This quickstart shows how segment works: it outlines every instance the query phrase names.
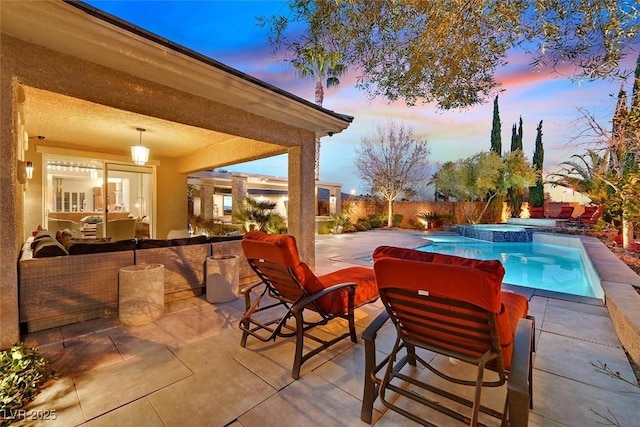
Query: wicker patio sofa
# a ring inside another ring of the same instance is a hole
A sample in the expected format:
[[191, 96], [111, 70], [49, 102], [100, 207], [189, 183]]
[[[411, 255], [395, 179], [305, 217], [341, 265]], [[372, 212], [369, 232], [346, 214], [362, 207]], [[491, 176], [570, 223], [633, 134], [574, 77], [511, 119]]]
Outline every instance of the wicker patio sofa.
[[156, 240], [152, 239], [102, 243], [73, 243], [66, 249], [63, 245], [50, 241], [38, 244], [25, 244], [19, 263], [19, 281], [18, 285], [21, 332], [33, 332], [96, 318], [113, 316], [118, 313], [118, 274], [121, 267], [137, 264], [158, 263], [165, 265], [165, 302], [196, 296], [203, 293], [206, 257], [214, 255], [238, 255], [240, 259], [240, 283], [245, 284], [255, 280], [255, 275], [248, 265], [241, 248], [242, 235], [237, 237], [209, 238], [201, 236], [185, 239]]
[[202, 294], [204, 279], [204, 267], [207, 257], [211, 256], [211, 244], [207, 242], [207, 236], [197, 236], [199, 237], [163, 240], [149, 239], [139, 241], [135, 254], [135, 264], [164, 264], [165, 296], [165, 303]]
[[[30, 245], [25, 245], [19, 264], [19, 315], [22, 332], [32, 332], [101, 317], [107, 317], [117, 313], [118, 299], [118, 273], [120, 268], [134, 263], [135, 251], [135, 240], [125, 242], [94, 244], [92, 248], [96, 253], [86, 253], [79, 255], [64, 255], [64, 246], [45, 241], [31, 250]], [[52, 256], [33, 257], [43, 251]], [[99, 252], [95, 250], [105, 250], [109, 252]]]

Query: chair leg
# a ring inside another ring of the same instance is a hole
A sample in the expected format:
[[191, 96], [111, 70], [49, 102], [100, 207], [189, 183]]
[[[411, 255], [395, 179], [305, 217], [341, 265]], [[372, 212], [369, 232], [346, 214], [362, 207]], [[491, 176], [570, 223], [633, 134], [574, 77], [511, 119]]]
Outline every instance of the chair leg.
[[365, 362], [364, 385], [361, 413], [361, 420], [370, 424], [372, 420], [373, 405], [378, 393], [378, 386], [379, 382], [375, 377], [375, 373], [378, 367], [376, 361], [376, 350], [375, 341], [377, 333], [389, 318], [387, 312], [383, 311], [380, 315], [377, 316], [365, 330], [362, 335], [365, 346]]
[[[246, 344], [248, 336], [249, 335], [247, 331], [250, 327], [250, 317], [244, 317], [241, 321], [242, 328], [243, 332], [241, 340], [241, 347], [246, 347]], [[245, 315], [250, 310], [251, 306], [250, 295], [250, 291], [246, 291], [244, 296], [245, 302]]]
[[350, 338], [353, 343], [357, 343], [357, 336], [355, 326], [354, 300], [355, 296], [355, 288], [350, 287], [348, 290], [348, 321], [350, 334]]
[[415, 346], [414, 346], [410, 344], [405, 344], [408, 360], [409, 365], [416, 367], [416, 359]]
[[478, 367], [476, 382], [474, 397], [472, 412], [471, 421], [470, 427], [474, 427], [478, 425], [478, 421], [479, 411], [481, 404], [481, 395], [483, 384], [484, 365], [480, 364]]
[[372, 340], [365, 340], [365, 364], [364, 385], [363, 398], [361, 412], [361, 420], [370, 424], [372, 419], [373, 404], [377, 396], [376, 388], [376, 384], [373, 377], [376, 365], [375, 346], [375, 342]]
[[295, 349], [294, 362], [292, 370], [292, 375], [293, 379], [297, 380], [299, 378], [303, 355], [304, 339], [304, 322], [302, 312], [301, 310], [294, 310], [294, 314], [296, 325], [296, 340]]

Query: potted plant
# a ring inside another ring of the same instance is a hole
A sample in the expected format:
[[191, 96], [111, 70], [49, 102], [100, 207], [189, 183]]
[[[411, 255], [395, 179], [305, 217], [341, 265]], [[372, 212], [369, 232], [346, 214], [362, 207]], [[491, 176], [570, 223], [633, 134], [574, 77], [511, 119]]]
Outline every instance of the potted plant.
[[441, 215], [437, 213], [428, 211], [426, 212], [422, 212], [418, 214], [419, 218], [425, 223], [427, 229], [440, 229], [443, 225], [443, 221]]

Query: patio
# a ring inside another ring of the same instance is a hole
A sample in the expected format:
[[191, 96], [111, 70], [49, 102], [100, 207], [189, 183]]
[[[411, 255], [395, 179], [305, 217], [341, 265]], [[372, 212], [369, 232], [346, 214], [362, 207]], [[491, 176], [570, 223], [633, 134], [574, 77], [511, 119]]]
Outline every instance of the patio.
[[[356, 345], [346, 340], [302, 365], [301, 379], [294, 381], [290, 375], [293, 352], [293, 339], [265, 344], [249, 339], [247, 348], [240, 347], [240, 333], [237, 324], [243, 311], [243, 300], [212, 306], [201, 297], [175, 302], [167, 306], [164, 317], [150, 325], [134, 327], [120, 326], [116, 318], [102, 319], [40, 332], [26, 337], [27, 342], [38, 345], [42, 354], [50, 359], [58, 375], [27, 409], [27, 416], [43, 411], [55, 411], [56, 420], [20, 421], [16, 425], [75, 426], [127, 425], [158, 426], [199, 425], [224, 426], [365, 425], [359, 418], [363, 384], [364, 348], [361, 338]], [[530, 312], [536, 319], [536, 351], [534, 363], [534, 408], [530, 416], [531, 426], [578, 425], [596, 425], [606, 422], [601, 416], [616, 420], [621, 426], [637, 423], [638, 388], [597, 371], [593, 364], [604, 364], [630, 381], [636, 380], [615, 332], [606, 307], [598, 300], [519, 288], [530, 300]], [[316, 236], [316, 272], [324, 273], [356, 263], [355, 258], [370, 254], [380, 244], [414, 247], [425, 242], [413, 233], [380, 230], [354, 234]], [[375, 426], [408, 425], [408, 420], [376, 404]], [[383, 308], [379, 301], [355, 312], [359, 334]], [[379, 351], [388, 350], [394, 341], [388, 324], [380, 335]], [[433, 422], [440, 425], [455, 425], [452, 420], [434, 415]], [[324, 330], [331, 334], [331, 324]]]

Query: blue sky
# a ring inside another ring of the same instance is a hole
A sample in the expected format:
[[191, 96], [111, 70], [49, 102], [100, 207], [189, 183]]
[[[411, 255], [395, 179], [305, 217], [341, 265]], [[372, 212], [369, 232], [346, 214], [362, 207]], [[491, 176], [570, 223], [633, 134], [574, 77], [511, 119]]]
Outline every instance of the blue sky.
[[[274, 56], [267, 38], [267, 30], [256, 26], [256, 17], [287, 13], [286, 1], [211, 0], [207, 1], [87, 1], [91, 5], [168, 39], [313, 102], [314, 98], [314, 80], [300, 77], [292, 66]], [[357, 175], [353, 162], [356, 150], [364, 136], [373, 134], [377, 125], [395, 121], [412, 127], [418, 136], [429, 141], [431, 148], [430, 161], [434, 163], [463, 158], [489, 149], [493, 107], [492, 102], [462, 111], [439, 112], [433, 104], [406, 107], [403, 102], [390, 103], [384, 99], [369, 99], [367, 94], [355, 88], [356, 74], [352, 72], [342, 77], [340, 86], [325, 90], [324, 107], [354, 117], [354, 121], [348, 129], [331, 137], [323, 138], [320, 165], [320, 180], [343, 183], [344, 193], [355, 189], [359, 195], [368, 191]], [[609, 128], [620, 85], [620, 81], [576, 82], [551, 74], [544, 70], [532, 70], [529, 59], [519, 52], [509, 56], [509, 65], [497, 72], [496, 79], [504, 84], [499, 103], [503, 149], [509, 150], [512, 126], [522, 115], [524, 153], [530, 161], [533, 155], [537, 124], [543, 119], [543, 140], [545, 151], [545, 172], [553, 172], [559, 163], [568, 159], [572, 154], [585, 152], [574, 139], [584, 126], [575, 121], [579, 118], [578, 107], [584, 108], [593, 114], [601, 124]], [[230, 170], [279, 176], [287, 176], [286, 155], [226, 168]], [[626, 68], [633, 69], [638, 53], [638, 45], [625, 61]], [[624, 89], [631, 91], [632, 81], [628, 79]]]

